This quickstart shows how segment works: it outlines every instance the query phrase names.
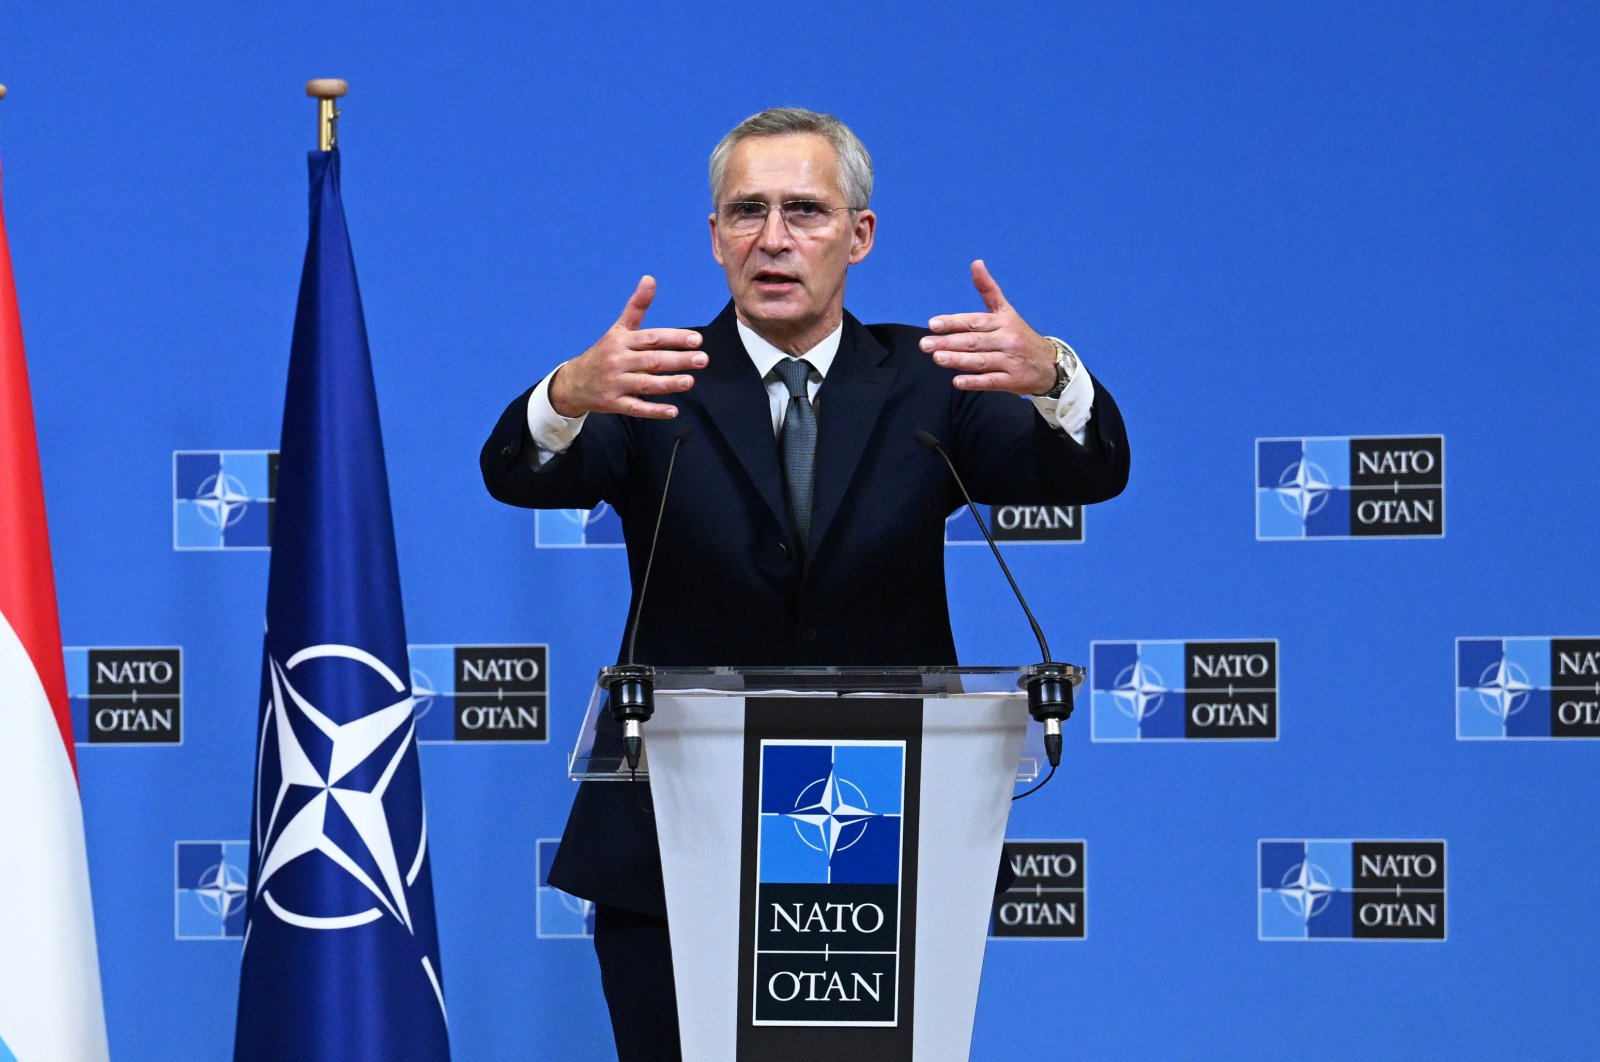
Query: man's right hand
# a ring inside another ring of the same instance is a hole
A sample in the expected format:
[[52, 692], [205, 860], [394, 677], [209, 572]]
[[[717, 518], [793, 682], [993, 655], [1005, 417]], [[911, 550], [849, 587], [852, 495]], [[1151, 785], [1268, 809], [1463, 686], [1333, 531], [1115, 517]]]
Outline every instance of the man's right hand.
[[691, 389], [694, 381], [691, 375], [663, 375], [706, 367], [709, 358], [697, 349], [703, 339], [697, 331], [678, 329], [640, 329], [646, 312], [653, 301], [656, 288], [654, 277], [644, 275], [614, 325], [582, 355], [562, 365], [550, 381], [548, 395], [552, 408], [562, 417], [577, 417], [590, 412], [602, 412], [665, 420], [677, 416], [677, 408], [669, 403], [647, 401], [643, 396], [678, 393]]

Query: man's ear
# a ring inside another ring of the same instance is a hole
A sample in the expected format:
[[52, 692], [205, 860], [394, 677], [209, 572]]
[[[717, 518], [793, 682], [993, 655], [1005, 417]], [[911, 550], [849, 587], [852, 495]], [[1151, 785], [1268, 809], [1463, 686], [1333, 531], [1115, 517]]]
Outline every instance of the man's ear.
[[876, 217], [874, 212], [869, 209], [864, 209], [856, 213], [852, 231], [852, 242], [849, 263], [854, 265], [865, 259], [872, 249], [875, 235]]
[[719, 244], [716, 223], [716, 215], [713, 211], [708, 217], [708, 221], [712, 246], [712, 251], [714, 259], [720, 267], [723, 263], [723, 258]]

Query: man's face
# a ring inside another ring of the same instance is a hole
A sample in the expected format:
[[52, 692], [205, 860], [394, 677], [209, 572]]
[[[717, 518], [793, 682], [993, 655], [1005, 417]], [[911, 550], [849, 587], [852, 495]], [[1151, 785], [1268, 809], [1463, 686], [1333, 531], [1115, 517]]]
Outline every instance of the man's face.
[[802, 354], [836, 327], [841, 319], [847, 268], [865, 258], [874, 243], [875, 215], [870, 211], [837, 210], [819, 230], [792, 231], [783, 220], [780, 205], [792, 200], [812, 200], [829, 207], [850, 206], [840, 187], [837, 156], [831, 144], [819, 134], [800, 134], [771, 137], [752, 137], [739, 142], [731, 151], [716, 202], [718, 209], [733, 201], [760, 201], [772, 207], [763, 228], [751, 234], [733, 233], [715, 212], [710, 219], [714, 258], [723, 267], [740, 319], [778, 347], [794, 354]]

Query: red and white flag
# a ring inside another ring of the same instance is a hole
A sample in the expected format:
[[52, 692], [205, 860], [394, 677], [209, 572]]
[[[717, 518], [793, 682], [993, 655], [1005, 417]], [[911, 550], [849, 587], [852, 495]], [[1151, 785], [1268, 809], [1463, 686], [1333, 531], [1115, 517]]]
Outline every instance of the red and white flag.
[[0, 1062], [93, 1062], [108, 1055], [81, 810], [39, 462], [23, 345], [3, 216], [0, 209]]

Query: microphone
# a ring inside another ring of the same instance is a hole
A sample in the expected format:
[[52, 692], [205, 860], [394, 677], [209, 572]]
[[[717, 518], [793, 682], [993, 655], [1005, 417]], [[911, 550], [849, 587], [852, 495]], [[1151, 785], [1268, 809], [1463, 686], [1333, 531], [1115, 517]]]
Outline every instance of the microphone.
[[1028, 694], [1030, 716], [1043, 724], [1046, 755], [1052, 770], [1059, 766], [1062, 748], [1061, 724], [1073, 713], [1073, 692], [1067, 665], [1053, 661], [1043, 632], [1012, 575], [985, 522], [976, 508], [953, 462], [937, 437], [920, 428], [913, 435], [917, 443], [939, 455], [944, 461], [962, 494], [968, 508], [982, 532], [1024, 613], [1041, 650], [1041, 663], [1028, 667], [1024, 681]]
[[642, 723], [652, 717], [654, 710], [654, 669], [649, 665], [635, 663], [635, 644], [678, 451], [693, 432], [693, 426], [686, 423], [678, 427], [675, 434], [645, 568], [629, 626], [624, 662], [602, 669], [601, 680], [610, 697], [612, 717], [623, 727], [624, 754], [630, 771], [637, 771], [642, 751]]

